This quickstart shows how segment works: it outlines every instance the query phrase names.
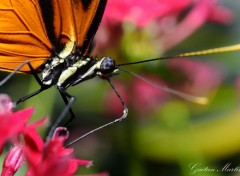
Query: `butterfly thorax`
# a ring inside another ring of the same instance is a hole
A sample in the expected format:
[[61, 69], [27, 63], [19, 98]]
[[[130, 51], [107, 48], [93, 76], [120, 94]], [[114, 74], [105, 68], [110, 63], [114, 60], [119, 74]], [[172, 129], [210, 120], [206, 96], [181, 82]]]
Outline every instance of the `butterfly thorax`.
[[103, 57], [100, 61], [96, 58], [90, 57], [85, 57], [74, 54], [72, 54], [72, 55], [64, 59], [59, 57], [53, 57], [48, 60], [42, 73], [42, 82], [44, 86], [49, 87], [53, 85], [55, 85], [60, 88], [65, 89], [69, 87], [69, 86], [73, 86], [82, 82], [86, 80], [90, 79], [94, 77], [99, 76], [104, 79], [113, 76], [118, 70], [116, 67], [115, 62], [112, 58], [108, 57]]

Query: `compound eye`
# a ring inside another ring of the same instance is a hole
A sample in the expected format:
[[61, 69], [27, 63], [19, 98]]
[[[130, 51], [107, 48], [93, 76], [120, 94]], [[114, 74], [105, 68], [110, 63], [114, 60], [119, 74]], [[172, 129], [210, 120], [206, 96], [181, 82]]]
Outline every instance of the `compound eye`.
[[112, 73], [115, 69], [115, 61], [110, 57], [105, 57], [102, 61], [100, 67], [100, 72], [103, 74], [107, 74]]

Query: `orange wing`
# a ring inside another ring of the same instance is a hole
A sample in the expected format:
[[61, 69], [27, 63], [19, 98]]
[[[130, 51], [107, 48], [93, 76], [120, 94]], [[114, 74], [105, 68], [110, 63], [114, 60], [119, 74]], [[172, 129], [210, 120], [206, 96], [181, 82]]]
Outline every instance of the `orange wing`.
[[63, 58], [66, 58], [74, 49], [75, 44], [77, 39], [76, 34], [76, 30], [74, 18], [73, 5], [72, 0], [51, 0], [53, 1], [49, 1], [44, 5], [51, 6], [48, 10], [52, 12], [52, 19], [49, 20], [49, 14], [48, 12], [45, 18], [45, 22], [47, 22], [47, 24], [51, 24], [52, 25], [47, 25], [48, 31], [53, 30], [54, 30], [54, 39], [51, 40], [55, 43], [55, 49], [59, 56]]
[[56, 46], [60, 46], [58, 50], [60, 54], [59, 55], [64, 57], [70, 53], [74, 48], [76, 44], [81, 47], [82, 54], [86, 54], [89, 46], [97, 30], [102, 18], [103, 12], [104, 12], [107, 0], [52, 0], [51, 2], [53, 14], [53, 25], [55, 33], [55, 39], [57, 39]]
[[[75, 46], [77, 45], [81, 48], [82, 54], [87, 54], [88, 49], [102, 19], [103, 12], [104, 12], [107, 0], [0, 0], [0, 70], [5, 70], [9, 71], [13, 70], [18, 66], [25, 61], [30, 61], [35, 69], [42, 65], [46, 59], [50, 57], [53, 47], [60, 57], [65, 58], [73, 51]], [[29, 72], [28, 66], [25, 66], [19, 71], [24, 72]]]
[[[51, 50], [53, 47], [47, 36], [47, 34], [41, 14], [39, 3], [40, 0], [0, 0], [0, 70], [10, 71], [13, 70], [25, 61], [30, 61], [35, 69], [39, 67], [51, 54]], [[19, 71], [24, 72], [28, 72], [29, 70], [28, 66], [25, 66]]]
[[75, 27], [76, 25], [77, 35], [77, 44], [81, 47], [83, 54], [87, 54], [88, 50], [88, 49], [95, 34], [98, 28], [102, 18], [105, 8], [107, 1], [108, 0], [73, 0], [74, 13]]

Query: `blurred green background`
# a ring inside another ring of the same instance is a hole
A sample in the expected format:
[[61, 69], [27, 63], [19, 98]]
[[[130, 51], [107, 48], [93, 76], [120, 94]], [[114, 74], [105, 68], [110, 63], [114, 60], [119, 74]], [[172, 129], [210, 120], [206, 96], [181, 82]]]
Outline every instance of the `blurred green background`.
[[[79, 173], [94, 173], [107, 172], [111, 175], [118, 176], [154, 176], [158, 175], [169, 176], [181, 175], [186, 176], [190, 175], [203, 176], [231, 176], [240, 175], [240, 122], [239, 99], [240, 95], [239, 68], [239, 51], [228, 53], [223, 53], [205, 56], [200, 56], [188, 59], [191, 61], [212, 66], [206, 68], [216, 68], [221, 81], [205, 91], [201, 91], [202, 86], [204, 88], [208, 85], [212, 85], [214, 80], [208, 78], [213, 75], [205, 75], [205, 85], [196, 82], [197, 89], [192, 89], [191, 77], [192, 73], [176, 66], [185, 64], [185, 60], [163, 61], [139, 65], [132, 65], [125, 68], [141, 75], [150, 75], [160, 79], [171, 87], [195, 96], [207, 96], [210, 100], [208, 105], [198, 105], [165, 93], [156, 98], [154, 89], [152, 98], [149, 94], [149, 99], [154, 98], [153, 106], [145, 110], [153, 102], [149, 101], [142, 105], [138, 99], [142, 98], [143, 94], [135, 94], [135, 86], [139, 85], [133, 83], [134, 78], [124, 73], [112, 79], [123, 98], [128, 100], [129, 116], [119, 124], [114, 125], [85, 138], [72, 146], [78, 158], [93, 160], [95, 165], [89, 169], [80, 168]], [[143, 30], [138, 30], [128, 23], [122, 25], [122, 32], [120, 43], [103, 51], [99, 49], [94, 51], [99, 56], [108, 55], [114, 57], [117, 62], [121, 63], [175, 54], [188, 51], [194, 51], [240, 43], [240, 0], [228, 0], [222, 2], [235, 13], [234, 21], [229, 25], [224, 25], [208, 23], [175, 47], [163, 53], [159, 52], [158, 48], [149, 34], [151, 30], [147, 25]], [[107, 82], [97, 78], [73, 87], [69, 88], [68, 92], [76, 97], [76, 101], [72, 107], [77, 117], [72, 123], [70, 131], [70, 141], [87, 132], [116, 118], [114, 111], [120, 111], [115, 104], [118, 100], [109, 98], [111, 90]], [[32, 121], [45, 116], [51, 117], [52, 121], [57, 118], [65, 106], [57, 90], [54, 87], [19, 105], [17, 109], [34, 105], [35, 111]], [[1, 88], [1, 93], [7, 93], [15, 100], [37, 89], [38, 85], [31, 75], [16, 75]], [[153, 89], [151, 85], [142, 85], [147, 89]], [[223, 169], [227, 164], [229, 169], [238, 169], [234, 171]], [[1, 72], [1, 80], [8, 74]], [[47, 132], [42, 128], [43, 136]], [[214, 70], [208, 74], [215, 74]]]

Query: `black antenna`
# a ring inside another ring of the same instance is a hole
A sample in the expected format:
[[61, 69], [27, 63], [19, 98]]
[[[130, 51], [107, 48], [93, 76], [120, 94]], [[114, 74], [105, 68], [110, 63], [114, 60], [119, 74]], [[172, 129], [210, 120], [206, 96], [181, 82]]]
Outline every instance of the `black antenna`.
[[204, 55], [213, 54], [228, 52], [235, 51], [239, 51], [240, 49], [240, 44], [235, 44], [237, 45], [231, 45], [229, 46], [216, 48], [203, 50], [201, 51], [189, 52], [175, 55], [163, 57], [150, 59], [139, 61], [126, 63], [120, 64], [116, 64], [116, 67], [119, 67], [128, 65], [139, 64], [149, 62], [160, 60], [174, 59], [179, 58], [188, 57]]

